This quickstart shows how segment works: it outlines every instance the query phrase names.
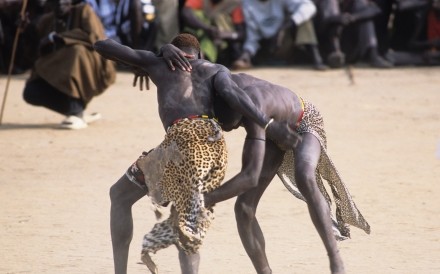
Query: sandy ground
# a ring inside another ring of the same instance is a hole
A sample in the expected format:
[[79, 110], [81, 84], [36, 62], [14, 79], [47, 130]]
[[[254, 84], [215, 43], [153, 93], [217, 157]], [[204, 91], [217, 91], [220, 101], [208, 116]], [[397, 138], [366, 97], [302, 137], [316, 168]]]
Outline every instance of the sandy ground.
[[[339, 243], [348, 273], [440, 273], [440, 107], [440, 67], [379, 70], [363, 68], [354, 69], [355, 84], [350, 83], [344, 70], [335, 70], [322, 73], [300, 68], [262, 68], [249, 71], [253, 75], [288, 87], [319, 107], [325, 119], [328, 138], [328, 149], [359, 208], [372, 227], [371, 235], [352, 227], [352, 239]], [[164, 132], [158, 119], [155, 86], [148, 92], [141, 92], [131, 87], [132, 78], [130, 74], [120, 72], [114, 85], [90, 104], [89, 111], [100, 111], [104, 119], [84, 130], [70, 131], [55, 129], [63, 117], [42, 108], [29, 106], [22, 100], [21, 95], [27, 75], [14, 76], [11, 81], [0, 137], [0, 273], [111, 273], [113, 269], [109, 224], [109, 188], [125, 171], [143, 150], [153, 148], [163, 139]], [[328, 262], [325, 250], [310, 220], [305, 204], [289, 194], [279, 180], [275, 179], [266, 192], [260, 205], [258, 215], [266, 238], [267, 252], [274, 273], [328, 273]], [[201, 274], [255, 273], [236, 232], [233, 205], [235, 198], [216, 206], [217, 217], [202, 249]], [[151, 228], [155, 221], [147, 198], [134, 205], [134, 235], [129, 258], [129, 273], [147, 273], [145, 266], [138, 264], [141, 241], [144, 233]], [[244, 136], [243, 129], [227, 134], [229, 157], [227, 179], [239, 171], [241, 149]], [[176, 248], [170, 248], [155, 254], [161, 273], [180, 273]], [[2, 99], [7, 79], [2, 76], [0, 83]]]

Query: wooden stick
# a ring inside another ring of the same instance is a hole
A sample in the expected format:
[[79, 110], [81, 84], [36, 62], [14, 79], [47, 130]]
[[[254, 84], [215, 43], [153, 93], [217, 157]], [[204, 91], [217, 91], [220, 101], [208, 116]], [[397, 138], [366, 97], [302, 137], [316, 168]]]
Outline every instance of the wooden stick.
[[[18, 42], [19, 35], [21, 31], [21, 26], [18, 26], [15, 35], [10, 62], [9, 66], [8, 73], [3, 100], [0, 115], [0, 125], [2, 124], [2, 120], [6, 102], [9, 85], [15, 58], [16, 50]], [[20, 13], [21, 19], [21, 20], [25, 20], [25, 15], [27, 3], [27, 0], [23, 0], [22, 8]]]

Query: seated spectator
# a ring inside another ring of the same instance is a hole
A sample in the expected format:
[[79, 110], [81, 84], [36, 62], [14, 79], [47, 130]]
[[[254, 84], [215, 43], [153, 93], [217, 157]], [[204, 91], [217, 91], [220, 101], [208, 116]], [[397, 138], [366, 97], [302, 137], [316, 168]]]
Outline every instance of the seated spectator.
[[107, 87], [115, 81], [115, 69], [113, 63], [103, 58], [93, 50], [93, 44], [97, 41], [105, 38], [104, 29], [100, 20], [90, 6], [84, 3], [72, 5], [72, 0], [46, 0], [52, 11], [43, 15], [37, 27], [38, 33], [41, 38], [39, 47], [40, 55], [35, 63], [30, 77], [26, 83], [23, 95], [25, 102], [37, 106], [42, 106], [66, 116], [65, 120], [61, 124], [61, 128], [72, 129], [86, 128], [88, 124], [100, 118], [100, 114], [85, 115], [84, 110], [92, 98], [104, 92]]
[[[440, 11], [440, 1], [436, 0], [431, 1], [423, 0], [405, 0], [395, 1], [394, 5], [388, 1], [374, 0], [382, 8], [383, 12], [376, 20], [376, 26], [380, 34], [379, 41], [381, 52], [385, 53], [387, 58], [397, 66], [416, 65], [424, 66], [425, 65], [438, 65], [440, 62], [438, 51], [440, 47]], [[392, 28], [387, 28], [391, 24]], [[392, 20], [389, 25], [389, 20]]]
[[115, 0], [84, 0], [84, 2], [88, 3], [93, 9], [101, 20], [105, 30], [106, 37], [120, 42], [120, 40], [117, 35], [116, 17], [116, 13], [117, 1]]
[[368, 0], [343, 0], [341, 6], [341, 12], [350, 14], [351, 18], [348, 25], [344, 28], [341, 39], [343, 50], [347, 57], [347, 61], [350, 63], [366, 60], [372, 67], [381, 68], [389, 68], [394, 65], [379, 54], [378, 42], [373, 17], [378, 15], [377, 6]]
[[155, 8], [151, 1], [131, 0], [119, 0], [116, 9], [115, 21], [117, 29], [117, 35], [122, 44], [135, 49], [139, 49], [152, 50], [154, 46], [156, 32], [155, 23]]
[[188, 32], [197, 37], [200, 42], [201, 50], [203, 57], [210, 61], [222, 64], [228, 66], [240, 56], [242, 43], [245, 34], [244, 27], [244, 20], [239, 0], [187, 0], [184, 5], [181, 12], [183, 27], [183, 32]]
[[[177, 2], [177, 0], [158, 0], [154, 1], [150, 0], [146, 1], [142, 0], [75, 0], [89, 3], [101, 20], [103, 24], [107, 38], [111, 39], [130, 47], [138, 49], [152, 50], [156, 48], [156, 34], [159, 29], [156, 22], [157, 10], [156, 5], [161, 7], [161, 12], [164, 13], [173, 14], [174, 18], [167, 14], [165, 20], [172, 19], [166, 24], [161, 24], [161, 28], [170, 28], [174, 27], [174, 21], [178, 21], [177, 14], [177, 9], [172, 13], [172, 2]], [[157, 19], [164, 20], [162, 15]]]
[[[264, 43], [268, 41], [272, 45], [271, 52], [275, 53], [280, 50], [282, 46], [287, 44], [284, 39], [290, 40], [294, 36], [294, 46], [304, 46], [312, 58], [316, 70], [324, 70], [327, 68], [323, 63], [317, 44], [318, 44], [312, 20], [312, 18], [316, 12], [316, 8], [311, 0], [243, 0], [243, 8], [246, 26], [246, 39], [244, 45], [244, 51], [240, 58], [235, 62], [233, 67], [237, 69], [244, 69], [252, 67], [251, 59], [253, 59]], [[291, 54], [294, 48], [289, 48], [287, 54]]]
[[330, 67], [335, 68], [341, 67], [345, 62], [345, 55], [342, 51], [341, 46], [341, 36], [345, 27], [363, 22], [374, 18], [382, 11], [375, 5], [369, 4], [364, 6], [363, 8], [355, 11], [349, 10], [341, 11], [340, 2], [339, 0], [313, 0], [317, 8], [317, 14], [314, 18], [315, 27], [317, 32], [320, 50], [326, 60], [326, 62]]
[[313, 0], [317, 8], [317, 13], [314, 18], [315, 28], [319, 43], [320, 51], [325, 58], [328, 65], [333, 68], [337, 68], [343, 66], [345, 62], [345, 56], [341, 49], [340, 41], [340, 37], [343, 27], [346, 23], [348, 21], [340, 11], [338, 0]]

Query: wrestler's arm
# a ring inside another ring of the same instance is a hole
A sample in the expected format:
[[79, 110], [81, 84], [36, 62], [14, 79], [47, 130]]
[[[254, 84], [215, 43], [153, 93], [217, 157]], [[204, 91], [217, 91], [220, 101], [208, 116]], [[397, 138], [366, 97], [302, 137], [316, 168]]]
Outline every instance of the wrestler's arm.
[[131, 67], [137, 67], [145, 70], [151, 67], [157, 60], [157, 56], [153, 52], [144, 50], [135, 50], [127, 46], [121, 44], [111, 39], [108, 39], [99, 41], [94, 44], [94, 49], [102, 56], [107, 59], [127, 65]]
[[240, 172], [229, 180], [216, 189], [211, 192], [204, 194], [205, 206], [209, 207], [215, 204], [242, 194], [247, 191], [257, 186], [264, 160], [265, 152], [265, 133], [263, 128], [248, 120], [247, 119], [244, 123], [247, 134], [244, 145], [242, 155], [242, 167]]
[[195, 58], [195, 56], [187, 53], [181, 50], [175, 46], [171, 44], [164, 44], [160, 49], [158, 56], [163, 57], [166, 63], [167, 63], [171, 70], [175, 70], [175, 69], [174, 65], [178, 66], [181, 70], [191, 71], [192, 67], [188, 59], [186, 58]]
[[245, 91], [238, 87], [238, 85], [232, 80], [230, 72], [227, 68], [222, 68], [215, 76], [214, 81], [214, 88], [218, 95], [220, 95], [229, 105], [232, 109], [242, 114], [246, 117], [265, 129], [268, 137], [275, 141], [279, 146], [285, 149], [292, 149], [298, 144], [298, 135], [295, 131], [295, 129], [290, 127], [286, 121], [278, 122], [264, 113], [257, 107], [246, 93]]
[[214, 88], [217, 94], [221, 96], [230, 107], [234, 110], [239, 112], [259, 125], [264, 128], [268, 124], [271, 119], [257, 107], [243, 89], [239, 88], [237, 84], [232, 80], [230, 72], [226, 68], [222, 68], [215, 74], [213, 82]]

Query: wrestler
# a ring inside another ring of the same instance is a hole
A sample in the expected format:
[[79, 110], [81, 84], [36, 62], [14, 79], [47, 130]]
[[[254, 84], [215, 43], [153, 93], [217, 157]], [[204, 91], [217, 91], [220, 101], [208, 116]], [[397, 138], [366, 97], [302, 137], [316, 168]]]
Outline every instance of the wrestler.
[[[264, 237], [256, 217], [257, 206], [266, 188], [277, 174], [290, 192], [307, 203], [308, 209], [313, 223], [325, 246], [330, 262], [331, 273], [345, 273], [342, 259], [338, 251], [336, 239], [344, 239], [350, 237], [348, 224], [362, 229], [370, 234], [370, 227], [357, 208], [333, 163], [327, 153], [326, 146], [326, 137], [323, 125], [323, 120], [317, 108], [288, 89], [242, 73], [231, 76], [236, 84], [245, 90], [254, 102], [264, 112], [278, 120], [289, 119], [303, 139], [293, 150], [281, 147], [265, 134], [264, 130], [260, 130], [256, 124], [237, 113], [233, 112], [226, 104], [217, 104], [216, 114], [225, 132], [243, 125], [247, 134], [243, 147], [241, 171], [214, 191], [204, 194], [205, 206], [209, 207], [217, 203], [233, 197], [238, 196], [235, 206], [235, 212], [238, 230], [243, 245], [255, 268], [258, 273], [272, 273], [266, 256], [265, 249]], [[336, 227], [332, 227], [332, 221], [330, 209], [331, 199], [324, 186], [322, 179], [327, 181], [333, 194], [336, 206]]]
[[[163, 142], [156, 148], [142, 155], [110, 189], [111, 206], [110, 221], [115, 273], [126, 273], [129, 247], [132, 238], [133, 224], [131, 209], [132, 205], [147, 194], [158, 206], [172, 201], [174, 214], [169, 218], [173, 229], [177, 230], [179, 256], [182, 273], [197, 273], [199, 261], [197, 249], [210, 223], [212, 209], [204, 207], [200, 198], [202, 193], [218, 187], [224, 175], [226, 163], [226, 149], [220, 126], [214, 119], [214, 96], [222, 97], [230, 107], [258, 124], [285, 147], [295, 147], [297, 135], [287, 122], [275, 121], [260, 111], [243, 91], [232, 81], [230, 73], [225, 67], [199, 59], [190, 60], [191, 70], [170, 72], [167, 64], [159, 57], [148, 51], [131, 49], [112, 40], [97, 41], [94, 46], [98, 53], [108, 59], [119, 62], [142, 71], [150, 76], [158, 91], [159, 116], [167, 133]], [[179, 34], [171, 43], [180, 48], [190, 56], [199, 56], [200, 47], [196, 38], [187, 34]], [[207, 159], [200, 159], [199, 154], [205, 151], [216, 152]]]
[[[336, 239], [341, 240], [350, 237], [348, 225], [352, 225], [370, 233], [370, 227], [357, 208], [333, 163], [327, 153], [326, 146], [326, 138], [321, 115], [314, 105], [304, 100], [290, 90], [246, 74], [232, 74], [233, 81], [248, 94], [256, 105], [264, 112], [277, 120], [289, 120], [303, 139], [293, 150], [284, 148], [267, 136], [264, 130], [252, 121], [235, 112], [220, 98], [216, 100], [215, 111], [223, 130], [228, 131], [244, 126], [247, 134], [242, 155], [242, 169], [238, 174], [213, 191], [204, 194], [204, 203], [207, 208], [217, 203], [238, 195], [235, 207], [236, 218], [240, 237], [247, 252], [252, 261], [257, 273], [271, 273], [265, 251], [264, 237], [255, 214], [260, 199], [273, 177], [277, 174], [290, 192], [307, 203], [311, 218], [324, 244], [329, 256], [331, 273], [344, 273], [343, 263], [337, 248]], [[163, 54], [168, 61], [177, 63], [181, 67], [185, 65], [175, 57], [184, 54], [170, 44], [162, 48]], [[330, 208], [331, 202], [330, 197], [325, 188], [322, 179], [326, 180], [329, 184], [336, 204], [336, 221], [331, 216]]]

